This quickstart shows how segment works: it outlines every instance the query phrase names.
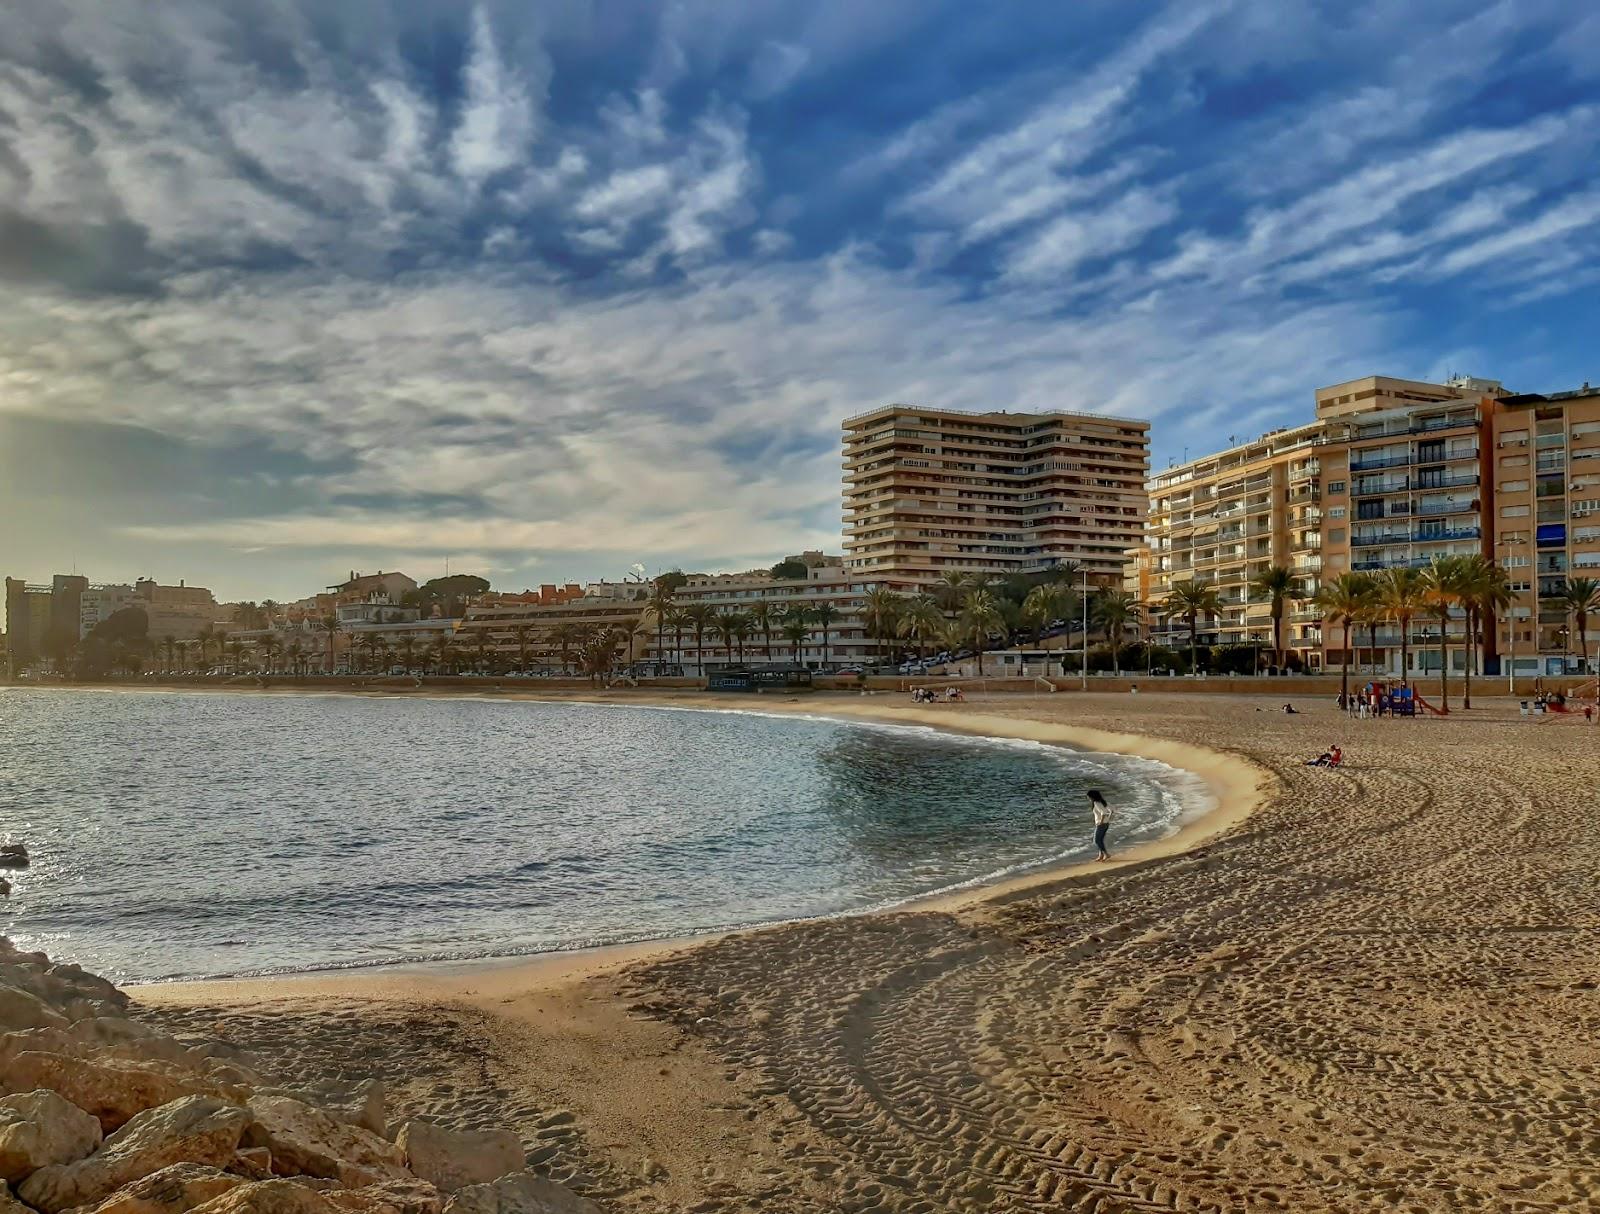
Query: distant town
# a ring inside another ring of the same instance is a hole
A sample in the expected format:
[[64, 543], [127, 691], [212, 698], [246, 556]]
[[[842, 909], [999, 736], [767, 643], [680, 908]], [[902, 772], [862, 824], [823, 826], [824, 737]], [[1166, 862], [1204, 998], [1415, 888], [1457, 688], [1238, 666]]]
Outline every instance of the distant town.
[[1151, 473], [1149, 422], [1086, 413], [929, 410], [895, 403], [845, 420], [842, 553], [807, 551], [743, 572], [677, 572], [507, 592], [467, 573], [420, 582], [400, 571], [359, 572], [294, 602], [217, 602], [210, 589], [183, 581], [104, 584], [76, 574], [6, 581], [4, 667], [13, 679], [463, 674], [653, 678], [759, 667], [850, 673], [884, 670], [955, 673], [1344, 671], [1394, 678], [1441, 671], [1534, 676], [1592, 673], [1588, 626], [1599, 601], [1600, 517], [1600, 388], [1516, 395], [1494, 380], [1460, 377], [1438, 384], [1375, 376], [1315, 390], [1311, 419]]

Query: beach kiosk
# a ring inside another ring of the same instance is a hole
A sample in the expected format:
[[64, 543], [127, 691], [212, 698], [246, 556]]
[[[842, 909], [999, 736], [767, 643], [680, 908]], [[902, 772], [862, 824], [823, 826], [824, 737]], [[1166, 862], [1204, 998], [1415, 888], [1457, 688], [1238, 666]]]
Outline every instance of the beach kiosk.
[[757, 669], [729, 668], [708, 673], [707, 691], [748, 693], [785, 692], [813, 689], [811, 670], [796, 666]]

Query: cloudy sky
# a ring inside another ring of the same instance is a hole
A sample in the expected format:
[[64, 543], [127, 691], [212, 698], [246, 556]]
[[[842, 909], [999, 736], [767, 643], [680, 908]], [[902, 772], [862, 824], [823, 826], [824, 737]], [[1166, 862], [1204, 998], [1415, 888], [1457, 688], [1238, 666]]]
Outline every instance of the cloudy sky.
[[440, 0], [6, 0], [0, 7], [0, 567], [37, 579], [75, 565], [97, 579], [207, 580], [223, 597], [299, 597], [352, 568], [481, 569], [507, 587], [683, 565], [743, 567], [810, 546], [839, 546], [838, 421], [890, 399], [948, 406], [1100, 410], [1154, 419], [1157, 464], [1308, 415], [1313, 387], [1372, 372], [1427, 378], [1467, 371], [1537, 392], [1600, 379], [1600, 8], [1567, 0], [1391, 2], [968, 3], [936, 0], [565, 0], [469, 3]]

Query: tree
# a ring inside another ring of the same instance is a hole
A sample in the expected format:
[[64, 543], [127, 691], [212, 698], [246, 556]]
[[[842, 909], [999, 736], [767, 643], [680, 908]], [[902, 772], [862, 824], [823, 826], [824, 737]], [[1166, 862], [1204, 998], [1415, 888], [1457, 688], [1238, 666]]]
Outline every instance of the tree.
[[199, 664], [203, 674], [207, 663], [210, 644], [214, 639], [218, 639], [218, 635], [214, 627], [208, 624], [198, 630], [195, 640], [198, 649], [200, 660]]
[[527, 652], [528, 640], [531, 630], [531, 625], [524, 623], [518, 623], [513, 629], [518, 645], [518, 668], [521, 673], [526, 674], [527, 668]]
[[674, 638], [674, 655], [675, 663], [681, 667], [682, 661], [682, 649], [683, 631], [688, 622], [683, 609], [674, 606], [666, 613], [666, 626], [672, 630]]
[[806, 580], [809, 575], [809, 568], [803, 561], [793, 558], [789, 558], [778, 562], [770, 568], [770, 576], [776, 580]]
[[1123, 590], [1107, 588], [1101, 591], [1094, 600], [1093, 613], [1105, 630], [1105, 634], [1112, 653], [1114, 675], [1120, 677], [1120, 656], [1119, 652], [1124, 634], [1130, 622], [1137, 620], [1141, 609], [1135, 595]]
[[682, 588], [688, 582], [688, 577], [683, 571], [676, 569], [658, 575], [653, 581], [652, 586], [665, 588], [670, 593]]
[[430, 618], [436, 609], [442, 618], [458, 618], [471, 599], [488, 591], [490, 587], [489, 581], [479, 576], [464, 574], [456, 574], [446, 577], [432, 579], [417, 589], [402, 595], [401, 605], [418, 607], [424, 618]]
[[1588, 577], [1568, 577], [1557, 600], [1565, 613], [1573, 617], [1580, 647], [1580, 656], [1586, 672], [1592, 669], [1587, 644], [1587, 626], [1589, 615], [1600, 610], [1600, 580]]
[[1074, 598], [1071, 587], [1062, 582], [1047, 581], [1032, 588], [1024, 601], [1023, 608], [1024, 616], [1035, 625], [1035, 646], [1041, 643], [1043, 630], [1055, 619], [1066, 618], [1071, 615]]
[[273, 669], [273, 659], [279, 648], [279, 643], [275, 635], [269, 632], [257, 639], [256, 646], [257, 651], [264, 657], [266, 670], [269, 674]]
[[414, 654], [416, 639], [413, 633], [401, 633], [398, 644], [406, 674], [411, 674], [414, 666]]
[[169, 674], [173, 671], [178, 643], [173, 635], [169, 634], [163, 637], [161, 644], [166, 660], [166, 670]]
[[302, 666], [303, 652], [300, 640], [291, 640], [285, 651], [285, 656], [290, 672], [298, 676], [303, 673]]
[[647, 599], [647, 609], [654, 614], [656, 622], [657, 643], [656, 647], [658, 660], [662, 657], [667, 619], [674, 606], [675, 587], [664, 583], [659, 577], [653, 584]]
[[1271, 606], [1270, 615], [1273, 631], [1275, 666], [1281, 669], [1284, 664], [1284, 649], [1282, 639], [1282, 630], [1286, 600], [1302, 598], [1301, 587], [1290, 569], [1284, 566], [1274, 565], [1258, 574], [1250, 580], [1248, 589], [1269, 599]]
[[713, 615], [710, 622], [712, 628], [716, 634], [720, 636], [731, 664], [733, 659], [735, 638], [739, 628], [741, 618], [738, 612], [731, 610], [723, 610]]
[[962, 633], [971, 639], [973, 652], [977, 660], [977, 673], [980, 678], [983, 674], [983, 653], [988, 634], [1002, 626], [1003, 621], [992, 594], [986, 589], [973, 589], [966, 592], [958, 619], [962, 627]]
[[900, 635], [914, 641], [919, 658], [925, 657], [929, 643], [937, 640], [945, 629], [946, 621], [935, 599], [927, 594], [919, 594], [901, 604], [897, 627]]
[[[904, 602], [903, 596], [884, 586], [875, 586], [866, 593], [863, 606], [863, 622], [866, 632], [886, 650], [889, 646], [889, 641], [897, 634], [899, 614]], [[885, 657], [880, 650], [880, 661]]]
[[1369, 579], [1360, 573], [1346, 572], [1326, 583], [1319, 589], [1313, 600], [1327, 620], [1342, 624], [1344, 640], [1341, 667], [1341, 703], [1348, 703], [1349, 691], [1348, 679], [1351, 651], [1350, 639], [1352, 627], [1369, 607], [1373, 597], [1373, 587]]
[[933, 594], [943, 611], [953, 615], [959, 611], [963, 595], [969, 586], [969, 580], [966, 574], [951, 570], [943, 573], [935, 584]]
[[716, 615], [716, 608], [707, 602], [695, 602], [683, 608], [686, 625], [691, 628], [694, 634], [697, 652], [697, 672], [702, 678], [705, 672], [703, 647], [704, 635]]
[[317, 626], [327, 634], [327, 644], [328, 648], [327, 669], [330, 674], [334, 671], [336, 655], [336, 641], [337, 635], [341, 630], [341, 624], [336, 614], [329, 614], [322, 617]]
[[810, 618], [819, 627], [822, 636], [821, 665], [825, 670], [829, 664], [829, 651], [831, 628], [838, 617], [837, 609], [831, 603], [823, 602], [810, 609]]
[[788, 610], [783, 616], [780, 630], [785, 639], [790, 643], [793, 663], [802, 666], [802, 647], [810, 631], [810, 625], [803, 610]]
[[571, 621], [562, 621], [555, 626], [550, 635], [550, 641], [557, 647], [561, 661], [563, 675], [571, 673], [571, 653], [582, 637], [581, 630], [577, 624]]
[[1409, 688], [1409, 649], [1411, 626], [1415, 616], [1427, 608], [1421, 570], [1408, 566], [1395, 566], [1384, 570], [1375, 583], [1376, 597], [1385, 615], [1396, 623], [1400, 633], [1403, 683]]
[[1422, 587], [1425, 605], [1437, 616], [1440, 627], [1439, 647], [1440, 655], [1440, 711], [1448, 713], [1448, 671], [1450, 610], [1461, 604], [1468, 580], [1467, 570], [1460, 555], [1436, 556], [1423, 573]]
[[1214, 615], [1220, 613], [1222, 607], [1215, 585], [1187, 580], [1173, 583], [1162, 608], [1168, 616], [1177, 616], [1187, 621], [1190, 641], [1191, 673], [1198, 673], [1197, 645], [1198, 619], [1201, 614]]
[[1463, 708], [1471, 709], [1471, 686], [1476, 664], [1476, 657], [1480, 628], [1487, 632], [1487, 623], [1494, 619], [1496, 614], [1514, 601], [1506, 572], [1483, 554], [1472, 554], [1462, 559], [1459, 595], [1467, 616], [1466, 639], [1467, 648], [1463, 698]]
[[765, 659], [770, 664], [772, 660], [771, 640], [773, 625], [773, 605], [765, 601], [758, 601], [749, 610], [748, 617], [751, 628], [762, 637]]
[[487, 628], [477, 629], [474, 639], [474, 644], [477, 655], [477, 673], [482, 674], [488, 673], [488, 648], [491, 638]]

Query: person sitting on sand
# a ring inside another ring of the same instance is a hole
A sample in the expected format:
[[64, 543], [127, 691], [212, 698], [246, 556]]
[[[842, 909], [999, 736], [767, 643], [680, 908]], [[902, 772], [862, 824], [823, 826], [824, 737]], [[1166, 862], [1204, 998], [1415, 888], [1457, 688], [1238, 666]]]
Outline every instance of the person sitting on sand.
[[1087, 794], [1093, 813], [1095, 828], [1094, 838], [1098, 853], [1095, 862], [1105, 861], [1110, 858], [1105, 842], [1107, 832], [1112, 820], [1112, 813], [1100, 790], [1089, 790]]
[[1305, 765], [1312, 766], [1337, 767], [1342, 761], [1342, 749], [1336, 744], [1332, 744], [1330, 748], [1314, 759], [1306, 761]]
[[964, 695], [960, 688], [953, 686], [947, 689], [946, 700], [953, 702], [957, 702], [964, 701]]
[[1293, 707], [1291, 703], [1284, 703], [1282, 710], [1284, 714], [1291, 715], [1299, 715], [1297, 710]]

